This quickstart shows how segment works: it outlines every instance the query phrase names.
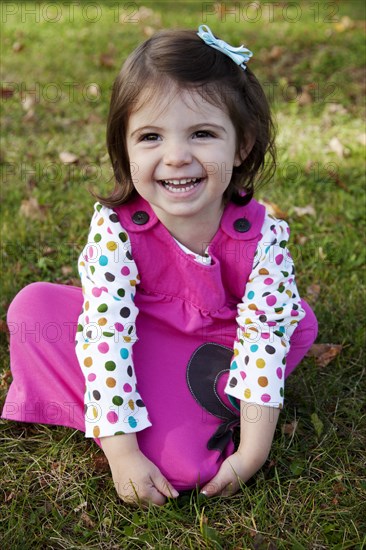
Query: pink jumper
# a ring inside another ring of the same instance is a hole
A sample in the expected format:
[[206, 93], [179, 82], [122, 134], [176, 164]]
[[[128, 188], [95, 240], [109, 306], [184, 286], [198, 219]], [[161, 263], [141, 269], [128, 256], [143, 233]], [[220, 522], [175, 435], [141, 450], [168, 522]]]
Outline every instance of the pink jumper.
[[[127, 231], [131, 242], [133, 258], [137, 266], [141, 281], [137, 288], [135, 302], [139, 310], [136, 323], [137, 342], [133, 344], [133, 360], [139, 392], [143, 399], [138, 405], [147, 408], [152, 426], [136, 433], [141, 451], [160, 468], [162, 472], [178, 490], [190, 489], [208, 482], [217, 472], [223, 460], [233, 452], [232, 430], [239, 422], [237, 400], [225, 393], [237, 330], [237, 306], [244, 294], [264, 218], [264, 207], [252, 199], [247, 207], [228, 205], [222, 218], [220, 227], [209, 246], [211, 265], [202, 265], [183, 252], [143, 199], [139, 198], [115, 209], [122, 227]], [[9, 308], [8, 321], [11, 334], [11, 365], [14, 380], [9, 390], [2, 417], [14, 420], [63, 425], [85, 431], [84, 402], [85, 381], [75, 355], [74, 342], [77, 321], [83, 302], [81, 289], [47, 283], [35, 283], [22, 290]], [[286, 376], [296, 367], [314, 341], [316, 334], [316, 319], [308, 305], [302, 301], [306, 315], [292, 334], [290, 351], [287, 357]], [[124, 402], [123, 409], [135, 406]]]

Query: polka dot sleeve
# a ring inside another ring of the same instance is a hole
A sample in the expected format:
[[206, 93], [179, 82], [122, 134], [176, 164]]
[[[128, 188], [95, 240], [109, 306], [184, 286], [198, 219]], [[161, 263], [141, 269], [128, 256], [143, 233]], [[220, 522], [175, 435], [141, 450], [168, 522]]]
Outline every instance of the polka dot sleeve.
[[241, 400], [279, 408], [283, 407], [284, 387], [284, 375], [291, 336], [300, 320], [306, 315], [302, 307], [295, 281], [293, 261], [287, 248], [287, 243], [289, 236], [289, 228], [286, 222], [278, 220], [267, 214], [262, 229], [262, 235], [255, 254], [251, 275], [247, 284], [242, 303], [238, 304], [237, 328], [237, 338], [234, 344], [234, 353], [227, 385], [225, 389], [226, 393]]
[[143, 402], [136, 388], [136, 380], [132, 360], [132, 345], [136, 341], [135, 322], [138, 311], [134, 304], [135, 288], [139, 281], [136, 265], [132, 258], [129, 237], [120, 225], [117, 215], [110, 209], [96, 202], [87, 244], [79, 257], [79, 269], [83, 290], [84, 300], [82, 313], [79, 318], [76, 342], [76, 354], [86, 381], [85, 404], [85, 419], [86, 437], [98, 437], [139, 431], [151, 425]]

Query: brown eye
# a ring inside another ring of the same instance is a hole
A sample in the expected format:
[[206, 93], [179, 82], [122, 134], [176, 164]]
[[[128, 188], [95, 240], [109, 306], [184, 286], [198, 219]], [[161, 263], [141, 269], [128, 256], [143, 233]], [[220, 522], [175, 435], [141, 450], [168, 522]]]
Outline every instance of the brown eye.
[[213, 137], [213, 134], [210, 132], [203, 130], [199, 131], [196, 131], [194, 135], [198, 138], [202, 138]]
[[141, 141], [156, 141], [158, 139], [159, 135], [155, 133], [148, 133], [150, 134], [145, 134], [140, 137]]

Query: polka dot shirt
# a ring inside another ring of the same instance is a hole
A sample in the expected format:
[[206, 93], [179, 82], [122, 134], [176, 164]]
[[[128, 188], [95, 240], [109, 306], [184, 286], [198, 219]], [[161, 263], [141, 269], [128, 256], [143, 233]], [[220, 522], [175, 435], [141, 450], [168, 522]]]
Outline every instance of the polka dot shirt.
[[[137, 389], [137, 383], [132, 360], [132, 347], [137, 338], [135, 330], [135, 322], [138, 312], [134, 299], [139, 277], [132, 255], [129, 237], [113, 210], [96, 203], [87, 244], [80, 255], [78, 263], [84, 298], [83, 309], [79, 318], [76, 340], [76, 352], [86, 383], [85, 399], [86, 437], [99, 437], [139, 431], [151, 425], [145, 405]], [[244, 297], [237, 307], [237, 333], [226, 393], [241, 400], [280, 408], [283, 403], [284, 372], [290, 337], [305, 313], [301, 307], [295, 280], [292, 259], [286, 247], [289, 236], [289, 229], [286, 222], [275, 219], [267, 214], [265, 219], [255, 255], [252, 273], [247, 283]], [[194, 256], [197, 261], [207, 265], [211, 261], [207, 252], [202, 258], [180, 245], [185, 252]]]

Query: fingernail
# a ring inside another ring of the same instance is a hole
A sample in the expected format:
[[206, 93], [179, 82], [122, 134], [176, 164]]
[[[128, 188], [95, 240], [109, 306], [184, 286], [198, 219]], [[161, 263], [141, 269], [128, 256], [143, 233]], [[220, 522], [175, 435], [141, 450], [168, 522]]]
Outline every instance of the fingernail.
[[206, 497], [208, 497], [208, 494], [206, 490], [202, 490], [201, 492], [200, 490], [200, 494], [201, 494]]

